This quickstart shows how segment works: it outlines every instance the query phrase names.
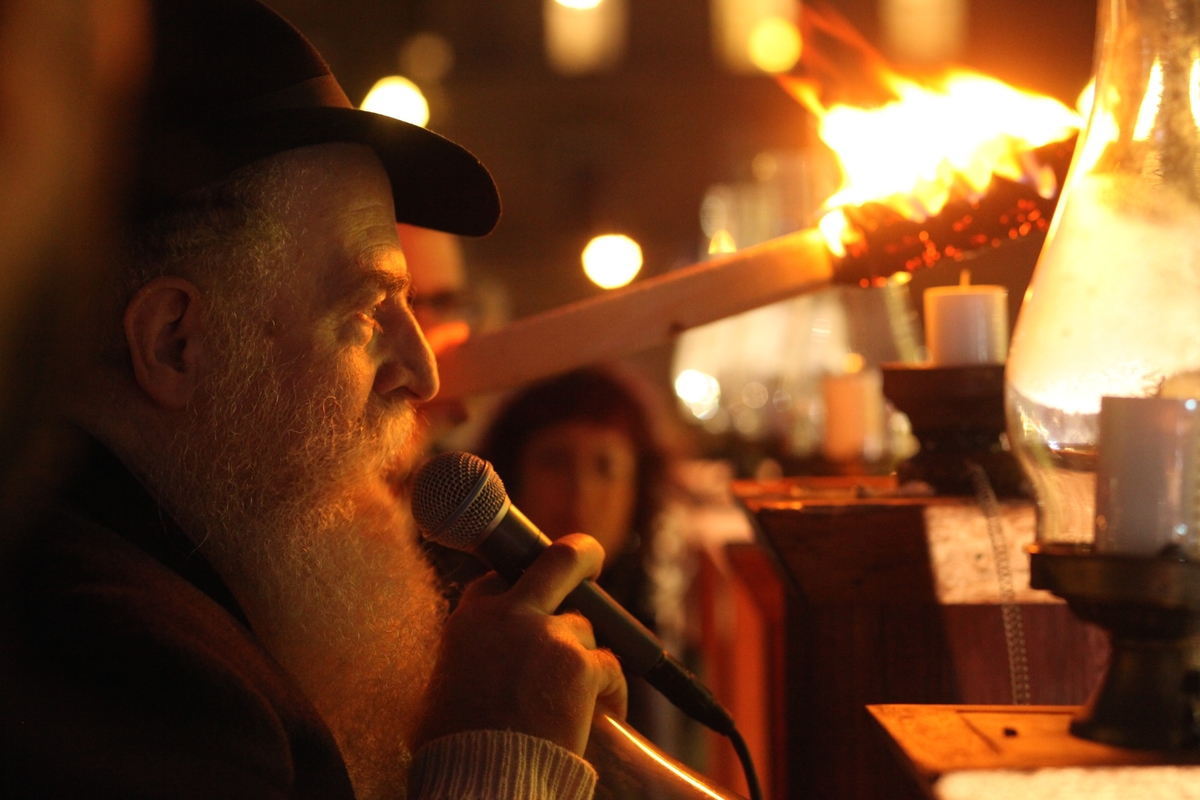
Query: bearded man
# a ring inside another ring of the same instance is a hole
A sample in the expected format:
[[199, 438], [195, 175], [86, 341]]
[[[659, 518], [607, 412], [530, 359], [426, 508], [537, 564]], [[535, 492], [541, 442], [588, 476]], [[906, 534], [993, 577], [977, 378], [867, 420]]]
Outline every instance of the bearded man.
[[559, 540], [511, 589], [492, 576], [473, 586], [443, 628], [444, 603], [399, 502], [416, 407], [438, 391], [435, 365], [408, 303], [409, 280], [396, 234], [396, 220], [467, 235], [485, 233], [498, 218], [498, 200], [486, 171], [467, 152], [431, 133], [353, 110], [318, 55], [292, 27], [254, 0], [161, 0], [154, 5], [157, 45], [123, 270], [84, 335], [96, 344], [78, 366], [67, 415], [91, 442], [77, 471], [25, 548], [15, 596], [28, 672], [57, 692], [35, 718], [4, 721], [0, 781], [4, 796], [175, 797], [397, 797], [514, 797], [589, 797], [596, 775], [581, 757], [595, 713], [623, 714], [626, 688], [614, 656], [596, 647], [586, 620], [552, 612], [582, 579], [598, 573], [604, 552], [585, 535]]

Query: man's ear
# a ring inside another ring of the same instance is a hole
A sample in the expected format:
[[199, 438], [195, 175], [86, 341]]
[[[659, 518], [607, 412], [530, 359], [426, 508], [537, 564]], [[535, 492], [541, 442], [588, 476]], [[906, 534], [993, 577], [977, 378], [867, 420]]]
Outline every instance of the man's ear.
[[181, 410], [190, 402], [196, 389], [203, 348], [200, 290], [189, 281], [176, 277], [158, 277], [143, 285], [127, 305], [124, 316], [124, 330], [131, 355], [135, 378], [140, 387], [161, 407], [168, 410]]

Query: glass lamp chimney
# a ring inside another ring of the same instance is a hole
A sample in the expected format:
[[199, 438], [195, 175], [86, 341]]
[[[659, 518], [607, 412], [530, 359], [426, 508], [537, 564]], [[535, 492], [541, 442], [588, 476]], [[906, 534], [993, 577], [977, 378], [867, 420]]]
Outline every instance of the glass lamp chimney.
[[1200, 397], [1200, 110], [1200, 0], [1100, 0], [1094, 102], [1015, 330], [1006, 375], [1006, 398], [1010, 442], [1034, 485], [1039, 505], [1039, 542], [1086, 543], [1094, 541], [1097, 454], [1101, 397], [1153, 397], [1174, 386], [1174, 397]]

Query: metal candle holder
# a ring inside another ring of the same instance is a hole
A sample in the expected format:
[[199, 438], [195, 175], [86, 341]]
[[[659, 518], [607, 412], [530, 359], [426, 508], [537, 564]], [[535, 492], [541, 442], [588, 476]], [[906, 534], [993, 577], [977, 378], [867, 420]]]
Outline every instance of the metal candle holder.
[[1200, 745], [1200, 650], [1197, 646], [1200, 629], [1200, 564], [1181, 559], [1097, 554], [1090, 545], [1042, 545], [1031, 546], [1031, 586], [1049, 591], [1066, 600], [1077, 617], [1101, 626], [1109, 633], [1112, 651], [1104, 680], [1080, 716], [1071, 723], [1070, 732], [1079, 737], [1123, 747], [1155, 749], [1182, 749]]

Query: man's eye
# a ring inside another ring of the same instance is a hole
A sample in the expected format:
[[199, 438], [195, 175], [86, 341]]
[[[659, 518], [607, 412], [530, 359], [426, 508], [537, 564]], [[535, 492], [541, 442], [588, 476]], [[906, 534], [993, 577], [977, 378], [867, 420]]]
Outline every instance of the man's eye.
[[381, 304], [373, 307], [369, 310], [364, 312], [358, 312], [355, 317], [365, 325], [373, 329], [381, 329], [382, 327], [378, 321], [377, 317], [381, 309]]
[[387, 296], [376, 296], [374, 303], [364, 312], [360, 312], [363, 317], [372, 320], [377, 320], [383, 311], [383, 307], [387, 300]]

